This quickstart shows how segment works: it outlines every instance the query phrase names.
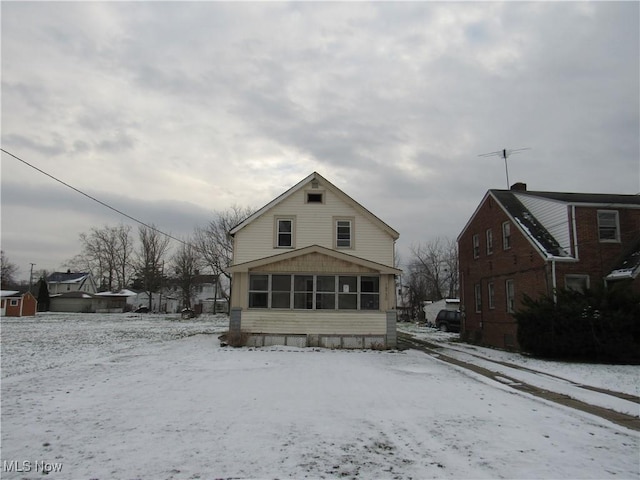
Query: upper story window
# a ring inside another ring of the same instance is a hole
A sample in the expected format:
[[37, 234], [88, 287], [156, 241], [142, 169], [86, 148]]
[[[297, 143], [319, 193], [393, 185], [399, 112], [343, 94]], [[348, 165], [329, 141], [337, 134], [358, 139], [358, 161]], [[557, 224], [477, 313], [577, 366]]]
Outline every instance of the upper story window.
[[618, 211], [614, 210], [598, 210], [597, 214], [599, 242], [620, 242], [620, 233]]
[[479, 258], [480, 254], [480, 243], [479, 236], [478, 234], [474, 234], [472, 238], [473, 246], [473, 257], [475, 258]]
[[324, 201], [323, 193], [321, 192], [307, 192], [306, 197], [306, 203], [323, 203]]
[[276, 218], [276, 228], [275, 243], [277, 248], [292, 248], [294, 245], [293, 241], [294, 229], [294, 220], [291, 218]]
[[337, 219], [335, 222], [335, 242], [336, 248], [353, 248], [353, 221], [350, 219]]
[[507, 221], [502, 224], [502, 230], [503, 250], [507, 250], [511, 248], [511, 231], [510, 222]]
[[491, 255], [493, 252], [493, 238], [492, 229], [487, 229], [486, 232], [486, 251], [487, 255]]

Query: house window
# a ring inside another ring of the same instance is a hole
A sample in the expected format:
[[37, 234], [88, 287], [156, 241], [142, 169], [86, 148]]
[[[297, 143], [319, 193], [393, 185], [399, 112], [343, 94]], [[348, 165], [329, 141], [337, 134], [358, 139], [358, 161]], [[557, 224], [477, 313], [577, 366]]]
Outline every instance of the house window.
[[323, 203], [323, 194], [321, 193], [314, 193], [308, 192], [306, 198], [306, 202], [309, 203]]
[[495, 307], [495, 301], [494, 303], [495, 293], [494, 284], [495, 283], [491, 282], [487, 284], [488, 296], [488, 308], [490, 309], [494, 309]]
[[336, 248], [352, 248], [352, 220], [336, 220]]
[[600, 210], [597, 212], [598, 232], [600, 242], [620, 242], [620, 235], [618, 211], [610, 211]]
[[475, 284], [475, 312], [479, 314], [482, 310], [482, 295], [481, 284]]
[[316, 297], [316, 309], [335, 309], [335, 305], [336, 297], [335, 293], [336, 289], [336, 276], [317, 276]]
[[272, 275], [271, 279], [272, 283], [271, 290], [271, 308], [275, 309], [280, 308], [289, 309], [291, 305], [291, 275]]
[[276, 221], [276, 248], [293, 248], [293, 219], [289, 218], [277, 218]]
[[515, 289], [513, 280], [505, 280], [506, 303], [506, 311], [509, 313], [514, 313], [515, 309]]
[[358, 278], [355, 276], [338, 276], [338, 309], [358, 309]]
[[487, 255], [491, 255], [493, 252], [493, 238], [492, 229], [487, 229], [486, 232], [486, 251]]
[[249, 296], [249, 308], [268, 308], [268, 275], [250, 275]]
[[337, 310], [379, 310], [379, 276], [294, 275], [271, 274], [252, 274], [250, 277], [249, 308], [295, 309]]
[[589, 275], [565, 275], [565, 287], [566, 289], [575, 291], [580, 293], [584, 293], [589, 287]]
[[14, 307], [19, 305], [18, 299], [11, 299], [10, 302], [10, 306], [13, 306]]
[[478, 234], [474, 234], [472, 238], [473, 246], [473, 257], [475, 258], [479, 258], [480, 254], [480, 245], [479, 236]]
[[294, 275], [294, 309], [313, 309], [314, 275]]
[[510, 222], [505, 222], [502, 224], [502, 228], [503, 250], [507, 250], [511, 248], [511, 233]]

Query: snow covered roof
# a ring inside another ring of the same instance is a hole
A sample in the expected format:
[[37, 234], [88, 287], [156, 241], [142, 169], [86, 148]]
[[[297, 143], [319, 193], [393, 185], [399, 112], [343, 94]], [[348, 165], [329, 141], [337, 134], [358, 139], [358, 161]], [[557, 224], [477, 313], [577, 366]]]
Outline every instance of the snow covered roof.
[[610, 281], [628, 279], [635, 279], [640, 273], [640, 236], [628, 251], [614, 268], [605, 278], [605, 279]]
[[19, 295], [19, 291], [15, 291], [4, 290], [0, 291], [0, 296], [3, 297], [9, 297]]

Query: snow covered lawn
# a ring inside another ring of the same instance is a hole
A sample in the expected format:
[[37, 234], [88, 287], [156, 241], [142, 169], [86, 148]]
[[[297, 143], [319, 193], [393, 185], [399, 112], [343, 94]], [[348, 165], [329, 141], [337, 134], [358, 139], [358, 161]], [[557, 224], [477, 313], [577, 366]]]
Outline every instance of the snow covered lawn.
[[86, 479], [339, 478], [639, 478], [640, 435], [591, 416], [515, 393], [504, 386], [486, 384], [420, 352], [339, 351], [277, 347], [258, 349], [220, 347], [217, 335], [226, 328], [226, 318], [210, 317], [178, 322], [161, 316], [90, 315], [40, 315], [34, 319], [2, 319], [2, 479], [43, 478], [38, 469], [50, 469], [49, 478]]

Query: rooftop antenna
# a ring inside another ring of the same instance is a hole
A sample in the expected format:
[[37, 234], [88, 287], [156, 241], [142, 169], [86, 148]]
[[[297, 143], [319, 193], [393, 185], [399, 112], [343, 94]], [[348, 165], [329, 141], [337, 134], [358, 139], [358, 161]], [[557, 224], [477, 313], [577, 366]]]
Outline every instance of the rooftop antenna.
[[510, 187], [510, 185], [508, 173], [507, 158], [513, 154], [517, 154], [523, 152], [521, 151], [530, 150], [527, 146], [526, 148], [512, 149], [505, 149], [498, 151], [477, 155], [483, 157], [499, 156], [504, 159], [505, 163], [505, 167], [507, 186], [507, 191]]

